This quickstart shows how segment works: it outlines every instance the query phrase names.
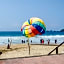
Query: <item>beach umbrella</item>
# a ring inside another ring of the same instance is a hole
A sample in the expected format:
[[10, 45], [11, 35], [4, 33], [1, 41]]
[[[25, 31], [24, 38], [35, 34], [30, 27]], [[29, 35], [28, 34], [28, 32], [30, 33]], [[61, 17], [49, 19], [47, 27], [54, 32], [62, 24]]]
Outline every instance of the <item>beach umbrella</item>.
[[24, 22], [24, 23], [21, 28], [22, 34], [27, 37], [28, 37], [28, 41], [29, 53], [30, 55], [30, 51], [29, 38], [32, 37], [33, 37], [37, 35], [41, 35], [45, 33], [46, 27], [46, 26], [43, 20], [39, 18], [34, 17], [32, 18], [31, 18]]
[[24, 23], [21, 28], [22, 34], [27, 37], [29, 37], [27, 38], [33, 37], [37, 35], [41, 35], [45, 33], [46, 29], [46, 26], [43, 20], [39, 18], [34, 17], [32, 18], [31, 18], [24, 22]]

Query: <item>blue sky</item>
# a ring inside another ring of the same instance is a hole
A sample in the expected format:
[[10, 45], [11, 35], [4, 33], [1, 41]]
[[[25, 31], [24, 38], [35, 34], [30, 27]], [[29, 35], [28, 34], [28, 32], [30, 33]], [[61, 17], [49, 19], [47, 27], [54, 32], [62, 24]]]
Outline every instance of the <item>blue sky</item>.
[[22, 24], [28, 19], [32, 17], [38, 17], [42, 19], [45, 23], [46, 25], [46, 29], [49, 30], [59, 30], [63, 28], [64, 28], [64, 0], [0, 0], [0, 31], [20, 31]]

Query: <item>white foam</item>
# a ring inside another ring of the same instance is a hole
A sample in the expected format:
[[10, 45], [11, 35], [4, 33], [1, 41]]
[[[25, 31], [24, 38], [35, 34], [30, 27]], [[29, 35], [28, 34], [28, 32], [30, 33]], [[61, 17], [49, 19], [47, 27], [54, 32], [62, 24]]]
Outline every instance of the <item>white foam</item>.
[[6, 37], [8, 36], [4, 37], [3, 36], [1, 37], [0, 38], [0, 44], [8, 44], [8, 38], [10, 41], [11, 39], [13, 43], [20, 43], [22, 39], [26, 39], [26, 37], [22, 36], [10, 37]]
[[[46, 36], [47, 35], [43, 36], [38, 36], [30, 38], [29, 37], [29, 42], [31, 42], [32, 39], [32, 43], [40, 43], [40, 39], [44, 39], [44, 43], [47, 43], [47, 40], [50, 39], [50, 42], [53, 43], [55, 42], [55, 39], [57, 39], [57, 42], [60, 43], [64, 41], [64, 35], [58, 35], [54, 36], [56, 35], [52, 36], [54, 35]], [[28, 38], [24, 37], [25, 36], [20, 36], [8, 37], [8, 36], [4, 37], [2, 37], [4, 36], [0, 37], [0, 44], [8, 44], [8, 38], [11, 40], [12, 40], [13, 43], [22, 43], [21, 40], [25, 40], [25, 42]]]
[[48, 36], [38, 36], [36, 37], [47, 38], [54, 38], [52, 37], [56, 38], [59, 38], [64, 37], [64, 35], [52, 35]]

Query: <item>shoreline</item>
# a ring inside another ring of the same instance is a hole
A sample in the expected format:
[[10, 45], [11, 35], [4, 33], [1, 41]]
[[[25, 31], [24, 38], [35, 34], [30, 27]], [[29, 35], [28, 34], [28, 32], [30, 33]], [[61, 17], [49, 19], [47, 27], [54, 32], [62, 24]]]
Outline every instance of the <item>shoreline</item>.
[[[27, 56], [35, 56], [42, 55], [46, 55], [51, 51], [57, 46], [59, 46], [57, 44], [53, 45], [53, 44], [48, 45], [46, 44], [30, 44], [30, 55], [29, 55], [29, 51], [28, 44], [11, 44], [10, 50], [9, 48], [8, 50], [6, 45], [4, 46], [0, 46], [0, 51], [3, 53], [0, 55], [0, 59], [9, 58], [23, 57]], [[64, 53], [64, 45], [62, 45], [59, 49], [59, 53]], [[55, 51], [51, 54], [55, 54], [56, 52]]]

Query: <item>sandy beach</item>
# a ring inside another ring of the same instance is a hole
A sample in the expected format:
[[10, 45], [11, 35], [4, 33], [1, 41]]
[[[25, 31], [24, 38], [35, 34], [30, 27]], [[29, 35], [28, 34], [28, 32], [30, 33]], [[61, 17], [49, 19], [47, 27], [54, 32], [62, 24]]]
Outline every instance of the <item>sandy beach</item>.
[[[9, 58], [23, 57], [32, 56], [45, 55], [46, 55], [51, 51], [57, 46], [59, 45], [52, 45], [51, 43], [51, 45], [37, 44], [30, 44], [30, 54], [29, 56], [29, 51], [28, 44], [11, 44], [10, 50], [9, 48], [8, 50], [6, 45], [1, 46], [3, 45], [0, 45], [0, 52], [2, 52], [1, 56], [0, 54], [0, 59]], [[63, 45], [59, 47], [59, 53], [64, 53], [64, 45]], [[55, 54], [57, 52], [55, 51], [51, 54]]]

